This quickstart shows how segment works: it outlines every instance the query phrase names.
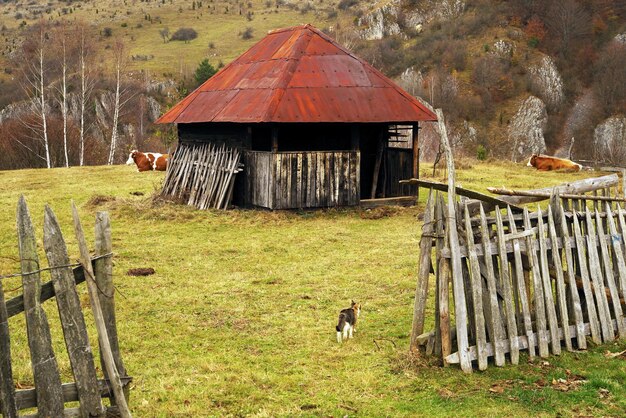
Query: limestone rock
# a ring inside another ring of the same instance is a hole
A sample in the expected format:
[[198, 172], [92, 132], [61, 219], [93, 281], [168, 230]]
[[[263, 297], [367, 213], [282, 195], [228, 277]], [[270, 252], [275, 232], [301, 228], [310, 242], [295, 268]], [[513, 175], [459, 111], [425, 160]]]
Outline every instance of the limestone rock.
[[559, 72], [553, 60], [548, 56], [544, 56], [540, 63], [529, 68], [531, 85], [534, 93], [538, 95], [549, 107], [554, 108], [558, 107], [563, 101], [564, 97], [563, 82]]
[[596, 127], [594, 131], [594, 149], [595, 153], [594, 157], [597, 161], [614, 164], [623, 164], [626, 160], [626, 117], [622, 116], [614, 116], [607, 119]]
[[546, 149], [544, 133], [547, 123], [547, 114], [546, 107], [542, 100], [534, 96], [530, 96], [522, 102], [518, 110], [511, 120], [509, 127], [509, 140], [512, 146], [512, 152], [511, 159], [516, 162], [535, 153], [544, 153]]

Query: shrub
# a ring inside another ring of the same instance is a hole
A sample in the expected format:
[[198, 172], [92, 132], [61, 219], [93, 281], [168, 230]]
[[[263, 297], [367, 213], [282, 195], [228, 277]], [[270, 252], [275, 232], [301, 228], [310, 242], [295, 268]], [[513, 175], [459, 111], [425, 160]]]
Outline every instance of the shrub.
[[187, 43], [191, 40], [196, 39], [198, 35], [196, 31], [194, 29], [190, 28], [179, 28], [170, 38], [170, 40], [179, 41], [183, 41]]
[[359, 3], [358, 0], [341, 0], [338, 4], [338, 6], [337, 6], [340, 10], [344, 10], [344, 11], [353, 6], [358, 4]]
[[487, 149], [482, 145], [478, 145], [477, 150], [477, 159], [481, 161], [482, 161], [486, 160], [487, 156]]
[[247, 27], [241, 34], [242, 39], [247, 40], [253, 38], [253, 28], [251, 27]]
[[111, 37], [112, 35], [112, 29], [109, 27], [105, 27], [104, 29], [103, 27], [103, 32], [102, 32], [104, 37]]

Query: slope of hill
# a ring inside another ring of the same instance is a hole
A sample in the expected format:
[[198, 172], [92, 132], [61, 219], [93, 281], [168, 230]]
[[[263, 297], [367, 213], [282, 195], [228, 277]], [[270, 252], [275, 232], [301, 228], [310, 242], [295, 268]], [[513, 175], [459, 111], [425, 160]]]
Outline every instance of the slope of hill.
[[[28, 112], [8, 105], [18, 103], [28, 97], [19, 86], [28, 84], [28, 72], [32, 72], [33, 56], [28, 47], [41, 21], [46, 23], [46, 50], [56, 51], [46, 58], [49, 101], [53, 147], [58, 150], [62, 107], [59, 98], [59, 36], [52, 31], [66, 22], [69, 31], [81, 21], [87, 22], [93, 50], [91, 63], [98, 80], [94, 85], [95, 105], [88, 116], [99, 128], [90, 133], [91, 154], [88, 163], [103, 163], [101, 156], [108, 146], [114, 129], [119, 131], [121, 149], [133, 145], [166, 148], [174, 139], [173, 131], [150, 126], [153, 117], [197, 85], [193, 73], [205, 57], [215, 67], [227, 64], [271, 29], [312, 22], [390, 76], [412, 93], [445, 110], [451, 134], [459, 152], [482, 158], [488, 155], [516, 160], [531, 152], [549, 151], [586, 160], [598, 157], [613, 163], [625, 163], [624, 137], [626, 92], [626, 7], [621, 0], [566, 0], [545, 5], [537, 0], [488, 1], [484, 0], [388, 0], [384, 1], [202, 0], [45, 1], [1, 1], [0, 61], [0, 146], [8, 153], [30, 155], [24, 147], [15, 148], [16, 136], [41, 155], [41, 127], [22, 134], [15, 133], [21, 124], [6, 125], [12, 120], [28, 118]], [[118, 127], [113, 128], [114, 56], [122, 42], [125, 61], [123, 84], [129, 97]], [[427, 125], [422, 132], [423, 155], [432, 157], [437, 149], [436, 135]], [[179, 28], [193, 29], [187, 40], [173, 41]], [[79, 88], [75, 65], [69, 96]], [[41, 165], [41, 158], [33, 157], [28, 165]], [[77, 134], [75, 125], [71, 125], [70, 143]], [[26, 136], [35, 136], [39, 140], [28, 144]]]

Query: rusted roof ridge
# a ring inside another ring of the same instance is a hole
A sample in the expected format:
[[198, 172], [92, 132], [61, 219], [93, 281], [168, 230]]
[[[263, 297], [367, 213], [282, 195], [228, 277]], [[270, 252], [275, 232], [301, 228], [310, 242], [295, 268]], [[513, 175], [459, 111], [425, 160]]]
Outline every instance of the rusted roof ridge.
[[301, 32], [300, 36], [296, 42], [294, 42], [294, 46], [299, 46], [300, 40], [304, 37], [302, 48], [296, 49], [296, 53], [289, 58], [293, 60], [290, 64], [289, 67], [281, 81], [278, 84], [274, 98], [270, 104], [263, 120], [272, 120], [272, 119], [277, 111], [284, 95], [285, 91], [291, 80], [300, 61], [300, 60], [312, 38], [311, 35], [305, 32]]
[[[385, 76], [378, 70], [366, 61], [357, 56], [338, 43], [334, 41], [324, 33], [311, 25], [304, 25], [307, 29], [315, 33], [327, 42], [330, 43], [348, 55], [357, 60], [368, 69], [372, 70], [375, 76], [376, 76], [384, 83], [398, 91], [402, 96], [413, 104], [413, 102], [417, 102], [420, 109], [423, 107], [414, 97], [410, 95], [394, 82], [392, 80]], [[431, 114], [434, 121], [436, 121], [436, 115], [428, 109], [424, 107], [424, 111]]]

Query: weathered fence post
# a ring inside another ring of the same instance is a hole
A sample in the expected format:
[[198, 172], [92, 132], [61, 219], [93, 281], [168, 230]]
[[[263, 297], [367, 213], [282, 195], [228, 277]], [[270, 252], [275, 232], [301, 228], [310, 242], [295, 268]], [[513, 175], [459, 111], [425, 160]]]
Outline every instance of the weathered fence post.
[[1, 406], [0, 411], [4, 418], [13, 418], [18, 416], [17, 411], [17, 407], [15, 397], [15, 391], [12, 373], [9, 329], [8, 324], [8, 314], [5, 302], [2, 280], [0, 278], [0, 398]]
[[426, 301], [428, 294], [429, 280], [431, 264], [431, 252], [434, 228], [433, 223], [435, 198], [432, 189], [429, 194], [423, 221], [422, 234], [420, 241], [420, 260], [418, 270], [417, 284], [415, 293], [413, 321], [410, 345], [410, 349], [412, 350], [417, 348], [416, 338], [423, 333], [424, 323], [424, 316]]
[[[95, 235], [95, 253], [96, 259], [94, 265], [94, 270], [95, 278], [99, 290], [98, 294], [107, 331], [111, 349], [116, 366], [120, 376], [126, 376], [126, 371], [122, 361], [119, 344], [116, 322], [114, 297], [115, 291], [112, 279], [112, 249], [111, 228], [110, 219], [107, 212], [96, 212]], [[124, 386], [124, 394], [127, 401], [129, 396], [128, 386]], [[101, 362], [104, 372], [107, 370], [104, 363], [103, 357], [101, 357]]]
[[20, 196], [17, 213], [18, 239], [19, 243], [24, 297], [24, 307], [31, 358], [35, 384], [37, 388], [37, 395], [38, 413], [42, 416], [58, 417], [63, 415], [64, 404], [60, 377], [56, 359], [51, 344], [51, 336], [46, 315], [40, 304], [41, 287], [39, 269], [40, 269], [33, 226], [24, 196]]
[[109, 341], [109, 338], [98, 293], [98, 287], [96, 283], [91, 263], [91, 259], [80, 221], [77, 209], [72, 201], [72, 210], [74, 222], [74, 228], [80, 251], [80, 260], [84, 270], [90, 297], [91, 304], [98, 333], [100, 346], [102, 350], [101, 355], [104, 359], [105, 365], [116, 400], [122, 418], [127, 418], [131, 417], [130, 411], [125, 399], [119, 373], [117, 369]]
[[46, 206], [44, 220], [44, 245], [49, 264], [64, 336], [73, 373], [75, 377], [81, 411], [84, 416], [104, 417], [105, 413], [101, 400], [92, 352], [83, 315], [75, 285], [73, 273], [71, 269], [66, 247], [57, 219], [50, 207]]

